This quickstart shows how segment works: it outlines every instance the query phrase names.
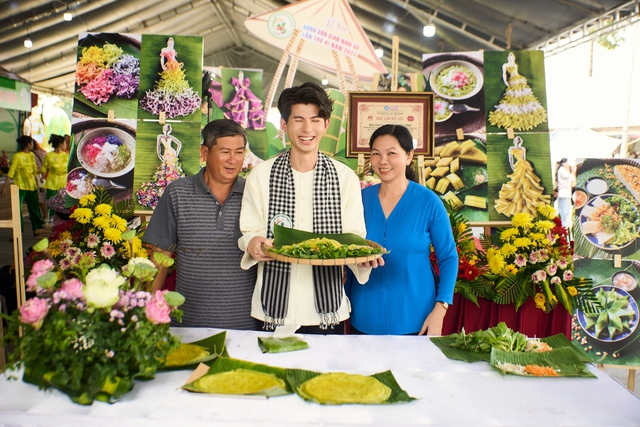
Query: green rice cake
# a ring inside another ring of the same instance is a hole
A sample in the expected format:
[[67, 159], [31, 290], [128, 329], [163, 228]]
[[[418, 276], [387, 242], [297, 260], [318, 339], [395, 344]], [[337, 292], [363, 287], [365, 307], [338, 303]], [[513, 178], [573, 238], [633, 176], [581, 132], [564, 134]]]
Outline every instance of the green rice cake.
[[392, 390], [377, 379], [373, 377], [355, 374], [339, 373], [329, 373], [316, 376], [306, 381], [300, 385], [298, 390], [301, 395], [306, 398], [315, 400], [322, 404], [379, 404], [384, 402], [390, 397]]
[[168, 354], [165, 361], [165, 367], [172, 367], [189, 365], [205, 359], [210, 355], [209, 350], [201, 346], [183, 343], [181, 346]]
[[275, 387], [285, 389], [285, 384], [283, 380], [271, 374], [245, 369], [238, 369], [203, 376], [193, 383], [194, 388], [198, 389], [203, 392], [221, 394], [244, 395], [258, 394]]

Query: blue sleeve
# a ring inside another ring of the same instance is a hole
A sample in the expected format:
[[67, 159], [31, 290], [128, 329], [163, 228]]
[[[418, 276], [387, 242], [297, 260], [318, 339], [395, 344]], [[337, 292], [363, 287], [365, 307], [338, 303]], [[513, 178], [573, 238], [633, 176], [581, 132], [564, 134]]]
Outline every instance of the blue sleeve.
[[435, 203], [433, 203], [432, 218], [428, 226], [432, 238], [432, 242], [438, 262], [440, 273], [436, 297], [436, 301], [443, 301], [452, 304], [455, 285], [458, 273], [458, 254], [451, 227], [448, 215], [442, 201], [434, 194]]

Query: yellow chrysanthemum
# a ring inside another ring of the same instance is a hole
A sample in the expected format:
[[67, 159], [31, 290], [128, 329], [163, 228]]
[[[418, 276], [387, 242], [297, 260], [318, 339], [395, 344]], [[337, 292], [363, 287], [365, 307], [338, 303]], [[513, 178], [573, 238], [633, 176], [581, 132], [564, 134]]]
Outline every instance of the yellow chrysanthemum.
[[51, 243], [48, 248], [48, 250], [51, 256], [54, 257], [58, 256], [62, 253], [60, 247], [60, 242], [61, 241], [57, 240], [52, 242]]
[[572, 296], [576, 296], [578, 293], [576, 287], [572, 286], [568, 286], [567, 289], [568, 293]]
[[547, 233], [553, 228], [554, 228], [555, 224], [551, 221], [547, 220], [539, 220], [541, 221], [537, 221], [534, 225], [534, 229], [535, 228], [546, 234]]
[[106, 228], [104, 231], [104, 238], [109, 241], [113, 243], [118, 243], [122, 241], [121, 233], [118, 229], [114, 228]]
[[[147, 250], [143, 248], [141, 239], [135, 236], [132, 241], [133, 245], [133, 251], [136, 257], [148, 258], [148, 254]], [[124, 247], [124, 252], [126, 256], [131, 258], [131, 244], [125, 244]]]
[[511, 264], [507, 264], [509, 265], [506, 265], [505, 270], [515, 275], [518, 271], [518, 269], [515, 265]]
[[67, 239], [70, 240], [72, 239], [72, 236], [70, 232], [69, 231], [65, 231], [60, 233], [59, 238], [60, 241], [67, 240]]
[[523, 212], [521, 213], [515, 214], [512, 219], [512, 225], [518, 227], [528, 227], [532, 226], [532, 216], [527, 213]]
[[461, 223], [459, 224], [458, 225], [458, 232], [460, 233], [464, 233], [462, 232], [466, 231], [467, 227], [465, 223]]
[[545, 304], [546, 300], [545, 296], [541, 293], [536, 293], [534, 300], [536, 307], [542, 310], [546, 309], [545, 308]]
[[87, 194], [89, 195], [82, 196], [79, 201], [79, 206], [84, 207], [95, 201], [96, 197], [95, 194]]
[[102, 203], [104, 204], [100, 204], [95, 207], [95, 213], [98, 215], [107, 215], [111, 214], [112, 208], [110, 205], [106, 204]]
[[529, 234], [530, 239], [534, 241], [535, 242], [542, 243], [547, 242], [546, 235], [542, 233], [535, 233], [535, 232]]
[[488, 264], [490, 269], [493, 274], [501, 274], [505, 267], [506, 263], [500, 251], [501, 250], [496, 250], [492, 248], [487, 250], [487, 256]]
[[526, 237], [521, 237], [514, 240], [513, 243], [517, 248], [525, 248], [530, 246], [534, 243], [533, 242], [532, 240]]
[[514, 245], [509, 243], [506, 243], [501, 247], [501, 251], [504, 256], [507, 257], [515, 253], [517, 249]]
[[471, 265], [475, 265], [478, 259], [476, 256], [472, 256], [469, 260], [468, 258], [468, 264]]
[[103, 230], [111, 227], [111, 222], [108, 216], [99, 216], [95, 218], [94, 218], [92, 222], [93, 225]]
[[93, 213], [91, 209], [87, 208], [77, 208], [70, 216], [70, 218], [76, 219], [76, 221], [82, 224], [87, 224], [91, 219], [93, 217]]
[[519, 230], [515, 228], [509, 228], [502, 231], [500, 236], [501, 240], [506, 242], [510, 241], [519, 234]]
[[551, 220], [557, 216], [557, 212], [556, 211], [551, 205], [545, 204], [539, 204], [537, 207], [538, 212], [547, 218]]
[[115, 228], [122, 232], [128, 231], [127, 230], [127, 221], [124, 219], [116, 215], [112, 215], [111, 220], [114, 227]]

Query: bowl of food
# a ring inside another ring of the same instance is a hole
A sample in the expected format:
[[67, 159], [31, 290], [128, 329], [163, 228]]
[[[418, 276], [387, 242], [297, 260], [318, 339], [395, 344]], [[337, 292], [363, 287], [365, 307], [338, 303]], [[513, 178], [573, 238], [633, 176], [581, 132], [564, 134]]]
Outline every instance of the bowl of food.
[[637, 287], [637, 278], [631, 273], [627, 271], [618, 271], [612, 275], [611, 281], [613, 286], [623, 290], [629, 292], [633, 290]]
[[133, 136], [127, 132], [117, 128], [105, 127], [95, 129], [84, 135], [80, 141], [77, 148], [77, 157], [82, 166], [89, 172], [97, 176], [109, 178], [118, 177], [127, 173], [133, 169], [135, 161], [135, 140]]
[[604, 250], [620, 250], [632, 244], [640, 234], [639, 229], [640, 219], [636, 207], [624, 197], [614, 194], [603, 194], [592, 198], [583, 207], [579, 216], [579, 222], [580, 230], [590, 244]]
[[580, 209], [585, 205], [588, 200], [588, 194], [582, 189], [576, 189], [573, 194], [573, 200], [575, 209]]
[[482, 88], [483, 84], [483, 75], [479, 68], [470, 62], [461, 60], [453, 60], [443, 62], [434, 68], [429, 77], [429, 83], [432, 91], [439, 97], [451, 100], [461, 100], [470, 98], [477, 94]]
[[631, 336], [638, 326], [638, 318], [639, 314], [638, 305], [635, 299], [625, 290], [612, 286], [601, 286], [594, 287], [593, 291], [597, 300], [603, 308], [600, 312], [586, 313], [578, 309], [577, 314], [578, 322], [586, 334], [592, 338], [604, 342], [619, 342]]
[[439, 97], [435, 97], [434, 102], [434, 119], [436, 123], [445, 121], [449, 119], [454, 113], [449, 109], [450, 102], [446, 99]]
[[598, 177], [592, 177], [587, 180], [585, 187], [586, 191], [590, 194], [594, 196], [601, 195], [605, 193], [609, 190], [609, 186], [606, 180], [602, 178]]
[[66, 191], [69, 196], [75, 199], [79, 199], [84, 196], [90, 193], [94, 190], [94, 183], [95, 176], [82, 167], [78, 167], [71, 170], [67, 175]]

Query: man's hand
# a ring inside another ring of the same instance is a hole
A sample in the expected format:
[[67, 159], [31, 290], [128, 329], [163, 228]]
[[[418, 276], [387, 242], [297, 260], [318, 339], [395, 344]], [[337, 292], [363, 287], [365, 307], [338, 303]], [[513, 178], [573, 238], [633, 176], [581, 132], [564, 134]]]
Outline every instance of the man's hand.
[[256, 236], [250, 240], [247, 246], [247, 251], [252, 257], [258, 261], [272, 261], [273, 259], [265, 254], [262, 249], [262, 245], [264, 244], [269, 247], [273, 247], [272, 242], [268, 239], [264, 237], [260, 236]]

